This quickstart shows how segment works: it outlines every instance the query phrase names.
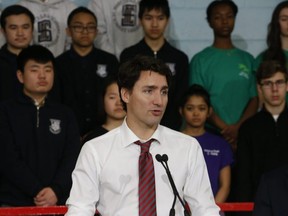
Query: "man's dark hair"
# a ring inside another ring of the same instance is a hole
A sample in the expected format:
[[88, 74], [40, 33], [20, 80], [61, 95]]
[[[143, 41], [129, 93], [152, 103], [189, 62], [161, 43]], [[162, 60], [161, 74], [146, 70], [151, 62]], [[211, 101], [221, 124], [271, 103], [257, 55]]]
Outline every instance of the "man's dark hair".
[[123, 104], [125, 111], [126, 109], [126, 105], [121, 96], [121, 89], [124, 88], [130, 91], [132, 91], [135, 84], [138, 80], [142, 71], [152, 71], [160, 74], [166, 77], [168, 88], [171, 86], [172, 73], [168, 66], [161, 60], [153, 57], [140, 55], [137, 55], [136, 57], [132, 59], [127, 61], [120, 66], [118, 76], [118, 84], [120, 93], [120, 97]]
[[154, 9], [162, 11], [164, 15], [168, 18], [170, 17], [170, 10], [168, 0], [141, 0], [139, 4], [139, 11], [138, 16], [141, 20], [142, 19], [145, 12], [146, 11], [150, 11]]
[[92, 11], [85, 7], [81, 6], [77, 8], [72, 11], [71, 12], [68, 17], [67, 22], [67, 26], [70, 26], [71, 22], [75, 15], [79, 14], [80, 13], [85, 13], [90, 15], [95, 19], [96, 23], [97, 26], [97, 18], [96, 16]]
[[210, 96], [208, 92], [202, 86], [197, 84], [194, 84], [189, 87], [189, 88], [183, 95], [180, 100], [179, 106], [183, 109], [188, 100], [191, 96], [198, 96], [202, 98], [203, 98], [209, 109], [211, 107]]
[[33, 60], [37, 62], [38, 63], [42, 63], [44, 64], [51, 61], [53, 65], [54, 68], [55, 64], [55, 59], [51, 51], [44, 47], [40, 45], [31, 45], [33, 46], [29, 46], [21, 51], [17, 57], [17, 69], [24, 73], [24, 68], [26, 64], [29, 60]]
[[6, 18], [13, 15], [19, 15], [23, 14], [27, 15], [30, 19], [32, 25], [32, 29], [33, 29], [33, 25], [35, 20], [35, 18], [32, 12], [28, 9], [27, 8], [20, 5], [13, 5], [6, 7], [2, 12], [0, 20], [1, 22], [1, 28], [5, 31], [6, 22]]
[[286, 67], [278, 61], [272, 60], [266, 60], [268, 61], [263, 61], [260, 65], [256, 73], [256, 75], [257, 83], [260, 84], [263, 79], [266, 79], [271, 77], [278, 72], [283, 73], [285, 77], [286, 82], [288, 77], [288, 76]]
[[212, 13], [214, 8], [220, 5], [226, 5], [230, 7], [233, 11], [234, 16], [235, 18], [238, 12], [238, 8], [236, 4], [231, 0], [215, 0], [211, 2], [208, 6], [206, 10], [206, 13], [207, 17], [206, 17], [208, 22], [210, 23]]

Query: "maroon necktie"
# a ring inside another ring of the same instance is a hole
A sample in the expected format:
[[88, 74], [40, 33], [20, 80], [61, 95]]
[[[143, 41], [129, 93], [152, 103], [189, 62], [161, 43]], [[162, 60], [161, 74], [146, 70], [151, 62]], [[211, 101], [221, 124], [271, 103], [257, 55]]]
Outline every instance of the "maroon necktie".
[[151, 139], [144, 143], [139, 142], [141, 141], [134, 142], [139, 145], [140, 145], [141, 149], [141, 153], [139, 159], [139, 216], [156, 216], [156, 200], [155, 183], [154, 168], [152, 155], [149, 153], [149, 149], [151, 144], [154, 140], [155, 139]]

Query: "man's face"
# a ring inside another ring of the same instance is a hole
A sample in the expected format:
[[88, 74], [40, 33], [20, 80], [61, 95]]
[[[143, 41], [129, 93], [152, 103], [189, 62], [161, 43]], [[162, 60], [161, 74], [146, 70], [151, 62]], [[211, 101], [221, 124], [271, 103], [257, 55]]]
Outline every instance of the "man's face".
[[270, 111], [271, 109], [279, 107], [284, 105], [285, 101], [286, 93], [288, 89], [284, 74], [280, 72], [275, 73], [271, 78], [264, 79], [262, 80], [260, 85], [257, 85], [259, 94], [263, 97], [264, 103], [266, 108]]
[[141, 20], [140, 20], [145, 36], [146, 37], [151, 40], [157, 40], [163, 38], [164, 38], [164, 33], [169, 20], [163, 13], [161, 10], [157, 10], [153, 9], [150, 11], [145, 11]]
[[96, 38], [97, 32], [97, 24], [93, 16], [87, 13], [79, 13], [75, 15], [71, 21], [70, 25], [67, 29], [67, 34], [72, 37], [73, 46], [82, 47], [89, 47], [93, 46], [94, 39]]
[[54, 71], [52, 62], [43, 63], [39, 63], [33, 60], [28, 60], [26, 64], [25, 65], [23, 74], [21, 71], [17, 71], [17, 76], [19, 81], [23, 84], [24, 88], [23, 90], [26, 95], [30, 97], [35, 99], [40, 98], [42, 98], [47, 95], [47, 94], [51, 89], [53, 85], [54, 75]]
[[13, 52], [17, 51], [15, 50], [21, 50], [29, 45], [32, 40], [33, 36], [33, 25], [31, 22], [30, 17], [25, 14], [21, 14], [19, 15], [13, 15], [9, 16], [6, 18], [6, 22], [5, 29], [2, 30], [5, 37], [8, 45], [8, 49]]
[[282, 36], [284, 37], [288, 37], [288, 8], [283, 8], [280, 13], [279, 16], [279, 22], [281, 33]]
[[213, 30], [214, 31], [214, 35], [218, 37], [230, 37], [231, 34], [234, 28], [235, 20], [235, 16], [231, 7], [227, 5], [217, 5], [212, 11], [211, 17], [209, 22], [210, 26]]
[[130, 127], [134, 127], [145, 129], [149, 128], [152, 129], [156, 129], [161, 120], [166, 108], [168, 100], [168, 86], [166, 77], [155, 72], [151, 71], [142, 71], [138, 81], [135, 84], [131, 91], [121, 88], [121, 96], [123, 100], [127, 106], [127, 122]]

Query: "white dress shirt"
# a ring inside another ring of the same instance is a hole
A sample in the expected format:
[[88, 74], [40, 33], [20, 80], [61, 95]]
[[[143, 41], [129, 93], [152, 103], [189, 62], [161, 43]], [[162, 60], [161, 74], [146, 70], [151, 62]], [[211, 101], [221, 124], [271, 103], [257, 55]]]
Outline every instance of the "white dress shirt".
[[[138, 216], [138, 163], [140, 152], [140, 146], [133, 143], [139, 139], [128, 127], [125, 120], [121, 126], [103, 135], [85, 143], [79, 156], [75, 169], [72, 174], [73, 184], [68, 201], [67, 199], [68, 211], [65, 216], [93, 216], [96, 207], [102, 216]], [[168, 163], [172, 175], [179, 193], [188, 203], [193, 216], [219, 216], [219, 208], [215, 203], [210, 184], [206, 166], [200, 145], [194, 138], [172, 130], [163, 126], [159, 125], [157, 129], [151, 138], [155, 139], [151, 145], [150, 150], [154, 161], [156, 192], [157, 216], [168, 216], [173, 202], [174, 195], [164, 168], [155, 158], [155, 154], [167, 154], [169, 158]], [[177, 215], [184, 215], [181, 203], [177, 199], [175, 209]]]

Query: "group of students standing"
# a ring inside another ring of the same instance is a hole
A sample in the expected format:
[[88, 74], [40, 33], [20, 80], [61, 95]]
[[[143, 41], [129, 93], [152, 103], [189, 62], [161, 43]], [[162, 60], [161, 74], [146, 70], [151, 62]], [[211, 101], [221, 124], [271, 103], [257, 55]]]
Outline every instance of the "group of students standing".
[[[201, 145], [206, 163], [214, 197], [216, 202], [225, 202], [229, 195], [231, 184], [231, 167], [235, 174], [232, 179], [232, 201], [255, 201], [256, 193], [262, 174], [287, 163], [285, 155], [288, 138], [285, 132], [287, 128], [287, 120], [286, 93], [287, 89], [286, 52], [288, 37], [288, 1], [281, 2], [274, 10], [269, 28], [267, 40], [268, 48], [254, 60], [252, 55], [235, 47], [231, 38], [239, 7], [231, 0], [216, 0], [211, 2], [207, 8], [207, 21], [214, 34], [213, 44], [195, 55], [189, 64], [187, 55], [169, 44], [164, 35], [170, 16], [170, 8], [167, 0], [143, 0], [134, 3], [139, 11], [129, 4], [122, 6], [127, 16], [120, 23], [129, 26], [141, 25], [137, 30], [141, 30], [144, 36], [139, 42], [122, 50], [114, 44], [124, 44], [117, 31], [112, 39], [103, 34], [111, 28], [105, 19], [98, 19], [98, 14], [107, 12], [93, 1], [88, 6], [96, 12], [84, 7], [70, 7], [67, 17], [66, 33], [71, 40], [71, 47], [63, 53], [56, 50], [51, 50], [56, 57], [49, 51], [50, 45], [43, 43], [48, 49], [38, 45], [29, 46], [32, 40], [35, 17], [26, 4], [9, 6], [1, 12], [1, 25], [6, 42], [0, 51], [0, 100], [2, 101], [0, 117], [0, 141], [5, 151], [1, 151], [0, 202], [1, 206], [44, 205], [64, 204], [67, 198], [72, 184], [70, 176], [75, 165], [80, 148], [86, 141], [103, 134], [121, 125], [126, 115], [122, 105], [116, 79], [119, 66], [139, 55], [149, 56], [163, 61], [169, 68], [172, 74], [171, 84], [168, 93], [168, 104], [160, 124], [196, 138]], [[43, 20], [37, 24], [38, 40], [51, 41], [48, 37], [59, 37], [64, 34], [55, 34], [55, 30], [63, 32], [65, 28], [59, 27], [50, 32], [38, 30], [48, 24]], [[100, 44], [112, 46], [105, 51], [95, 47], [94, 41]], [[131, 18], [131, 11], [138, 12], [137, 17]], [[257, 201], [257, 209], [263, 204]], [[115, 15], [114, 20], [118, 21], [119, 17]]]

